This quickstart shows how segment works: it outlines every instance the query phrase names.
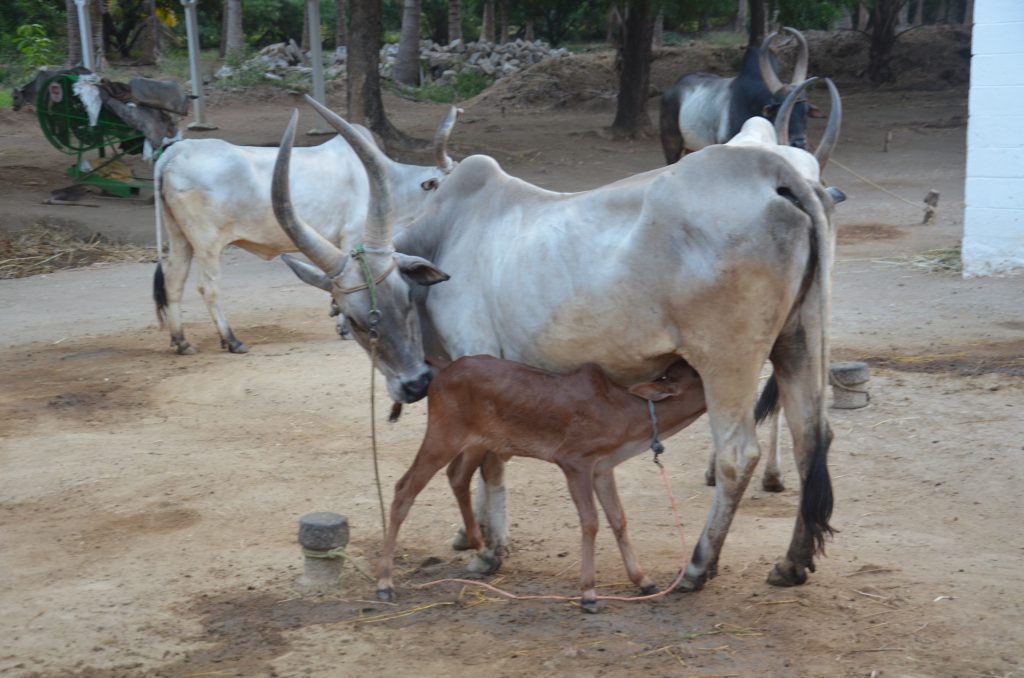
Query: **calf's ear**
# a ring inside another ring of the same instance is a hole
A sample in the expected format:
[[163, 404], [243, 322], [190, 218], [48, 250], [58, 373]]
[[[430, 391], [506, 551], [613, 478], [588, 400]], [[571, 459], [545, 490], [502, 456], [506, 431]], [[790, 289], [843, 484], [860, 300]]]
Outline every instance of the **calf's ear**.
[[825, 118], [828, 116], [819, 108], [811, 104], [808, 104], [808, 117], [813, 118]]
[[628, 391], [633, 395], [649, 401], [657, 402], [673, 396], [678, 395], [679, 388], [673, 383], [666, 381], [657, 381], [637, 384], [629, 387]]
[[424, 286], [428, 286], [449, 280], [450, 276], [439, 269], [431, 262], [423, 258], [406, 254], [396, 253], [395, 257], [401, 274], [411, 281]]
[[295, 258], [287, 254], [282, 254], [281, 258], [302, 281], [310, 285], [329, 292], [333, 289], [330, 279], [319, 268], [306, 263]]

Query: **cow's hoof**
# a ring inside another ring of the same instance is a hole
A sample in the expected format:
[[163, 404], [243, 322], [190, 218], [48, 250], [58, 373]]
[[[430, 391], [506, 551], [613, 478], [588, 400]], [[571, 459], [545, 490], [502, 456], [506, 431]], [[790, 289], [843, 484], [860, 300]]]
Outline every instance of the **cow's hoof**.
[[177, 344], [176, 351], [178, 355], [192, 355], [196, 354], [196, 349], [187, 342], [183, 342], [185, 343]]
[[767, 582], [771, 585], [781, 587], [799, 586], [805, 583], [807, 579], [807, 570], [804, 566], [792, 565], [793, 566], [777, 564], [773, 567], [767, 578]]
[[781, 479], [776, 477], [770, 478], [766, 476], [762, 478], [762, 489], [765, 491], [775, 493], [779, 493], [784, 491], [785, 487]]
[[580, 605], [582, 611], [591, 614], [597, 614], [599, 611], [599, 606], [597, 600], [592, 600], [582, 599]]
[[652, 583], [646, 586], [640, 588], [640, 590], [642, 595], [653, 595], [661, 592], [660, 588], [656, 583]]
[[496, 573], [500, 568], [503, 562], [502, 553], [503, 549], [478, 551], [470, 561], [467, 566], [467, 570], [474, 573], [484, 575], [490, 575]]
[[226, 341], [222, 339], [221, 344], [222, 348], [226, 348], [229, 352], [239, 354], [244, 354], [249, 351], [249, 347], [243, 342], [233, 338]]
[[462, 551], [470, 550], [471, 546], [470, 546], [465, 528], [460, 528], [457, 533], [452, 543], [453, 550]]
[[390, 588], [378, 589], [376, 595], [377, 599], [383, 602], [387, 602], [392, 603], [396, 601], [396, 595], [394, 589], [389, 587]]
[[676, 586], [674, 591], [680, 593], [691, 593], [701, 590], [704, 586], [708, 578], [706, 574], [702, 574], [697, 579], [692, 579], [685, 575]]
[[707, 470], [709, 471], [705, 471], [704, 478], [705, 476], [705, 485], [712, 487], [716, 486], [716, 480], [715, 475], [713, 471]]

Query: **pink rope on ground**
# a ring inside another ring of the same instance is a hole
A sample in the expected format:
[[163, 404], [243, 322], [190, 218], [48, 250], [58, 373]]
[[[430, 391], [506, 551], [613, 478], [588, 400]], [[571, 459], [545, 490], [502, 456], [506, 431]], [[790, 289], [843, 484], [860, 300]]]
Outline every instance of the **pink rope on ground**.
[[[665, 468], [659, 464], [661, 474], [670, 502], [680, 539], [682, 559], [677, 577], [668, 588], [653, 594], [638, 596], [597, 596], [596, 600], [604, 600], [628, 602], [637, 602], [657, 599], [669, 594], [676, 588], [683, 578], [687, 562], [686, 557], [685, 537], [678, 509], [671, 488]], [[579, 601], [581, 596], [539, 595], [520, 595], [514, 594], [487, 583], [466, 579], [451, 578], [432, 581], [413, 586], [414, 589], [423, 589], [446, 583], [455, 583], [479, 587], [506, 598], [516, 600]]]

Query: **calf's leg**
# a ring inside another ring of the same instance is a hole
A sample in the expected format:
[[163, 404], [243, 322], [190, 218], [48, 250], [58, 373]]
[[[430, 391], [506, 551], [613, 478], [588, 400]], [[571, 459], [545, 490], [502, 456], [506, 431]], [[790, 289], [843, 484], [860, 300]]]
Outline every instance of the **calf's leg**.
[[599, 465], [595, 468], [594, 477], [594, 489], [616, 539], [628, 577], [641, 591], [645, 595], [650, 595], [659, 591], [658, 586], [649, 578], [644, 573], [636, 557], [627, 532], [627, 520], [617, 490], [613, 468], [603, 469]]
[[467, 570], [480, 574], [492, 574], [498, 571], [502, 563], [502, 554], [488, 547], [473, 508], [470, 487], [473, 474], [480, 465], [485, 450], [466, 450], [448, 465], [448, 476], [450, 485], [459, 507], [465, 527], [459, 532], [464, 536], [466, 545], [464, 550], [473, 549], [478, 551], [467, 566]]
[[565, 474], [569, 491], [578, 512], [582, 534], [580, 587], [581, 591], [581, 607], [585, 612], [592, 613], [599, 612], [596, 597], [595, 539], [598, 528], [598, 519], [594, 498], [593, 465], [588, 463], [564, 463], [558, 463]]

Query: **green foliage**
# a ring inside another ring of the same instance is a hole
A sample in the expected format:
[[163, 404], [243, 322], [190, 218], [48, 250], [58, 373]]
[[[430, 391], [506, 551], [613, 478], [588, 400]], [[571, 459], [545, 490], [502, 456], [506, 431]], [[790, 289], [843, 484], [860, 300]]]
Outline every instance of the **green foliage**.
[[440, 103], [452, 103], [469, 99], [485, 90], [493, 83], [493, 79], [481, 73], [468, 69], [457, 72], [454, 84], [446, 85], [433, 83], [411, 91], [418, 100]]
[[2, 89], [4, 90], [0, 90], [0, 109], [4, 109], [11, 108], [13, 104], [12, 95], [10, 91], [6, 89]]
[[779, 5], [779, 22], [784, 25], [791, 26], [801, 29], [814, 29], [827, 30], [841, 17], [844, 0], [780, 0]]
[[65, 0], [0, 0], [0, 59], [21, 57], [14, 43], [19, 25], [36, 24], [42, 26], [46, 35], [55, 36], [56, 48], [61, 51], [66, 31], [65, 24]]
[[39, 24], [28, 24], [17, 27], [14, 43], [25, 62], [36, 68], [53, 63], [56, 59], [56, 45], [47, 35], [43, 26]]

